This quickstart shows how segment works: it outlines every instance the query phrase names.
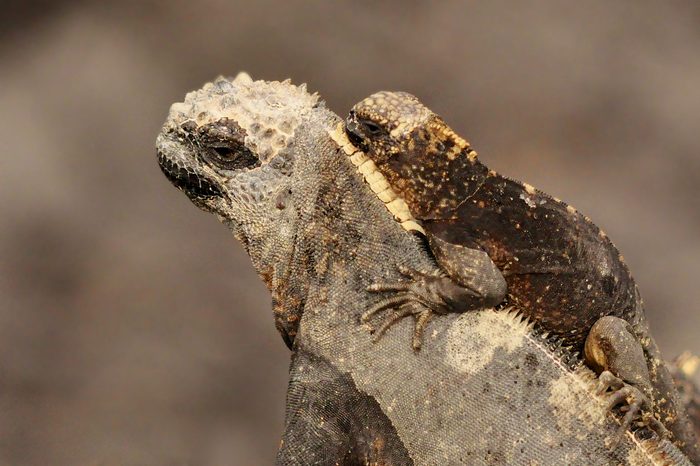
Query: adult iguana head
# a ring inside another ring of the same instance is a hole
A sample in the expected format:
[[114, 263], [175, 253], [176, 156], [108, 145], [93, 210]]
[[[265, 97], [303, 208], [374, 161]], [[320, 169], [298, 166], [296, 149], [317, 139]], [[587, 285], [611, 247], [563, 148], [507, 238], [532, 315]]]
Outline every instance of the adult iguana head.
[[184, 101], [172, 105], [167, 119], [157, 140], [158, 163], [168, 179], [202, 209], [227, 216], [232, 212], [231, 206], [269, 201], [272, 194], [280, 189], [281, 181], [289, 174], [293, 161], [289, 154], [291, 142], [306, 113], [319, 102], [317, 97], [307, 93], [304, 87], [293, 86], [288, 82], [253, 82], [246, 74], [242, 74], [232, 80], [221, 77], [199, 90], [188, 93]]
[[[273, 294], [289, 293], [289, 263], [297, 228], [299, 210], [293, 205], [299, 203], [292, 191], [292, 174], [295, 161], [294, 154], [301, 142], [295, 135], [301, 126], [308, 125], [308, 114], [321, 104], [317, 96], [306, 92], [305, 86], [295, 86], [287, 82], [252, 81], [248, 75], [242, 73], [235, 79], [219, 78], [200, 89], [187, 94], [184, 101], [173, 104], [156, 143], [160, 168], [173, 185], [181, 190], [201, 209], [215, 214], [230, 228], [246, 249], [256, 269]], [[275, 306], [277, 327], [290, 346], [301, 311], [299, 302], [296, 311]], [[302, 301], [304, 293], [297, 293], [296, 301]], [[303, 133], [313, 135], [313, 129], [307, 129]], [[295, 301], [290, 295], [285, 302]], [[300, 279], [292, 282], [298, 284], [304, 281]]]
[[[287, 82], [252, 81], [249, 76], [242, 74], [234, 79], [220, 78], [187, 95], [183, 102], [173, 104], [156, 143], [159, 164], [166, 177], [199, 207], [218, 216], [242, 243], [258, 273], [271, 291], [276, 325], [287, 344], [291, 347], [311, 288], [327, 288], [320, 285], [336, 263], [352, 261], [375, 267], [379, 257], [399, 255], [399, 260], [419, 260], [396, 253], [408, 244], [417, 245], [413, 238], [407, 239], [363, 182], [364, 178], [405, 230], [421, 228], [407, 215], [406, 205], [389, 190], [370, 181], [377, 168], [347, 140], [339, 117], [327, 109], [317, 96], [308, 93], [304, 85], [295, 86]], [[379, 260], [382, 265], [395, 270], [394, 264]], [[364, 291], [366, 283], [353, 288]]]

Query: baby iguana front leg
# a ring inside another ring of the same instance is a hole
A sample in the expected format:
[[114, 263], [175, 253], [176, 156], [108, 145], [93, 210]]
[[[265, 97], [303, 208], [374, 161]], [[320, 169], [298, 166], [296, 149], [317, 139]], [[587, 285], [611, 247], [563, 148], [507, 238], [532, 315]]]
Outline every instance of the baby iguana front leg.
[[379, 281], [369, 286], [368, 290], [372, 292], [393, 292], [393, 296], [384, 299], [378, 302], [363, 314], [362, 321], [367, 322], [375, 315], [383, 311], [390, 311], [389, 315], [375, 331], [376, 338], [380, 338], [393, 324], [406, 317], [413, 316], [416, 321], [412, 341], [413, 350], [419, 350], [422, 344], [422, 336], [426, 325], [433, 313], [444, 314], [451, 312], [462, 312], [496, 306], [503, 301], [506, 293], [506, 282], [502, 274], [487, 254], [476, 246], [472, 248], [462, 245], [450, 243], [428, 233], [429, 244], [441, 270], [429, 272], [412, 270], [399, 266], [400, 273], [406, 278], [402, 281]]

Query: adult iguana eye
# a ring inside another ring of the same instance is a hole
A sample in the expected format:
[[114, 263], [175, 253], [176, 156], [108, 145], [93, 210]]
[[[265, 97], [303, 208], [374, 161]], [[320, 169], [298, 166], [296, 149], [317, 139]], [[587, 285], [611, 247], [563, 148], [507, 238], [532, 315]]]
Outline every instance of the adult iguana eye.
[[236, 170], [244, 168], [248, 168], [260, 165], [260, 160], [245, 146], [238, 144], [233, 144], [229, 146], [217, 146], [211, 147], [203, 154], [206, 161], [219, 168], [227, 170]]
[[197, 145], [202, 148], [201, 157], [209, 164], [220, 169], [231, 170], [260, 166], [260, 160], [245, 144], [246, 131], [234, 120], [226, 118], [197, 127], [192, 133]]
[[235, 151], [229, 148], [223, 147], [216, 147], [212, 148], [219, 158], [225, 160], [229, 160], [233, 158], [235, 154]]

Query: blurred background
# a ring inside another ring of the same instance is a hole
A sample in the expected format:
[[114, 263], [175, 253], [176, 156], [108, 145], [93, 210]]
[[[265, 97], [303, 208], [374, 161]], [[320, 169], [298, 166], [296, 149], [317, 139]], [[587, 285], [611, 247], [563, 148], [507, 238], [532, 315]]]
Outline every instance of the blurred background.
[[640, 285], [657, 340], [669, 359], [686, 348], [700, 353], [700, 236], [700, 3], [694, 0], [661, 2], [617, 1], [557, 2], [270, 1], [176, 0], [103, 2], [48, 1], [1, 2], [0, 35], [0, 463], [4, 465], [271, 465], [282, 430], [289, 353], [274, 328], [268, 294], [242, 249], [214, 217], [199, 211], [161, 175], [155, 160], [154, 141], [170, 104], [214, 77], [246, 70], [256, 79], [291, 79], [321, 93], [331, 108], [343, 116], [356, 101], [379, 89], [406, 90], [418, 95], [475, 145], [484, 161], [498, 171], [526, 181], [573, 204], [605, 229], [623, 252]]

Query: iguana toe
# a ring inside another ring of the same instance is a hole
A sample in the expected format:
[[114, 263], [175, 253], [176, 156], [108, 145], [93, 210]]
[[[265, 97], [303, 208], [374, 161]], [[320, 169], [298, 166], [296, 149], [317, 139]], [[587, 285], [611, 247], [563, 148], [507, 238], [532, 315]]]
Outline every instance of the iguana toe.
[[377, 328], [370, 331], [374, 334], [374, 342], [378, 341], [392, 326], [405, 317], [413, 316], [415, 319], [415, 324], [412, 339], [412, 346], [415, 352], [421, 349], [422, 343], [422, 336], [427, 323], [434, 312], [422, 303], [413, 299], [409, 294], [405, 294], [383, 300], [376, 304], [362, 315], [361, 320], [365, 324], [375, 315], [380, 312], [391, 309], [390, 313]]
[[606, 397], [607, 406], [606, 411], [610, 412], [619, 405], [619, 412], [624, 413], [618, 433], [609, 446], [614, 449], [631, 426], [642, 427], [647, 427], [653, 431], [661, 438], [668, 438], [669, 432], [665, 426], [650, 412], [651, 404], [648, 397], [638, 388], [625, 382], [607, 370], [600, 374], [597, 393]]
[[402, 281], [379, 281], [368, 286], [367, 290], [374, 293], [382, 293], [387, 292], [395, 294], [376, 303], [363, 313], [360, 319], [362, 323], [368, 323], [376, 314], [386, 311], [392, 311], [389, 315], [377, 329], [373, 330], [376, 342], [392, 326], [401, 319], [413, 315], [416, 321], [412, 341], [412, 347], [417, 352], [421, 347], [424, 330], [431, 316], [435, 313], [447, 314], [450, 310], [441, 293], [443, 281], [451, 281], [438, 272], [427, 272], [419, 271], [400, 266], [397, 270], [407, 279]]
[[[384, 299], [376, 303], [361, 315], [360, 319], [362, 323], [368, 323], [374, 315], [386, 310], [395, 309], [411, 301], [411, 297], [409, 293], [403, 293], [401, 294]], [[381, 290], [374, 290], [368, 287], [368, 291], [383, 291]]]

